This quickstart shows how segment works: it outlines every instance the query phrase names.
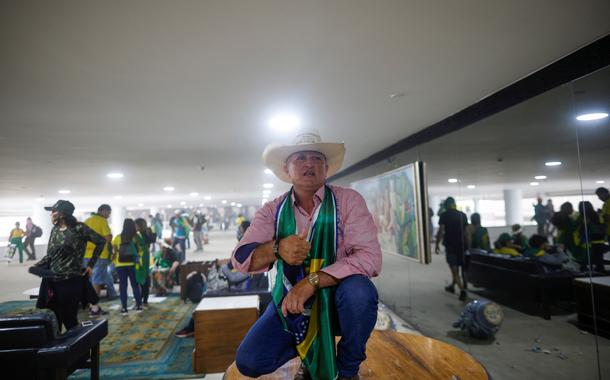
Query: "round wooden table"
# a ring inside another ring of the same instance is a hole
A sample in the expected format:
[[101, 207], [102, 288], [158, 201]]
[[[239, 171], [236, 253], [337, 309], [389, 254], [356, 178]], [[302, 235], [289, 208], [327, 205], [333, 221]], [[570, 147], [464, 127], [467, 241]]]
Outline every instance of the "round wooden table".
[[[489, 380], [487, 372], [481, 364], [469, 354], [449, 344], [431, 338], [392, 331], [380, 331], [374, 330], [367, 344], [367, 359], [360, 365], [360, 379], [389, 379], [406, 380], [437, 379], [450, 380], [454, 379], [463, 380]], [[284, 365], [273, 373], [257, 378], [263, 380], [292, 380], [300, 364], [300, 360], [295, 358]], [[234, 362], [227, 370], [224, 376], [224, 380], [251, 379], [240, 374]]]

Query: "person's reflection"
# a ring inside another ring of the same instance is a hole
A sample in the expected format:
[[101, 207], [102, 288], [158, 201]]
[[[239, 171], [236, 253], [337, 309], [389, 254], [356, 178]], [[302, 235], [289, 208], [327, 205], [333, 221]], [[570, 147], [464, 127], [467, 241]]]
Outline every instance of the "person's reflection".
[[607, 247], [605, 243], [606, 233], [604, 226], [601, 222], [599, 216], [595, 211], [591, 203], [587, 201], [579, 202], [578, 208], [580, 214], [577, 221], [577, 227], [575, 235], [575, 241], [576, 247], [579, 252], [579, 261], [583, 270], [591, 270], [592, 268], [586, 268], [590, 265], [598, 272], [605, 273], [603, 261], [603, 255]]

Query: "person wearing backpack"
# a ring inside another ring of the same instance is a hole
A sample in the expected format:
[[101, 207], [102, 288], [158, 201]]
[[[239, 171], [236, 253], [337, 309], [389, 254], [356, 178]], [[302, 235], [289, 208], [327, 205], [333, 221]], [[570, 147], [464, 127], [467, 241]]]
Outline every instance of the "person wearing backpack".
[[26, 220], [26, 228], [24, 244], [24, 248], [26, 253], [28, 257], [27, 260], [36, 260], [35, 243], [35, 239], [42, 236], [42, 230], [38, 225], [33, 224], [32, 220], [29, 216]]
[[136, 280], [135, 263], [141, 264], [138, 245], [136, 239], [136, 226], [133, 219], [127, 218], [124, 220], [122, 232], [113, 239], [112, 244], [113, 248], [112, 253], [112, 257], [119, 279], [119, 290], [121, 305], [121, 315], [127, 315], [127, 290], [128, 280], [131, 285], [136, 304], [135, 309], [137, 313], [142, 312], [143, 310], [140, 286], [138, 284]]

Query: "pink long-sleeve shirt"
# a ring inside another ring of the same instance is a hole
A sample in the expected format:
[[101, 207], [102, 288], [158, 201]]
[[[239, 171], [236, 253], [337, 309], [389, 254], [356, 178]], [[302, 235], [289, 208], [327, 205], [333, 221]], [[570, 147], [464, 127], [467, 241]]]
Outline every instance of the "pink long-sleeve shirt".
[[[330, 186], [335, 195], [339, 212], [338, 235], [338, 248], [335, 263], [321, 269], [326, 273], [338, 279], [342, 279], [350, 275], [359, 274], [369, 277], [375, 277], [380, 273], [382, 260], [380, 245], [377, 236], [377, 228], [362, 196], [354, 190], [335, 186]], [[275, 232], [275, 225], [277, 209], [286, 195], [282, 195], [264, 205], [256, 214], [251, 224], [233, 252], [232, 261], [234, 268], [242, 272], [248, 272], [250, 265], [252, 254], [258, 245], [274, 240]], [[309, 229], [315, 211], [321, 204], [324, 194], [324, 185], [314, 195], [314, 209], [311, 214], [298, 205], [293, 194], [292, 199], [298, 232]]]

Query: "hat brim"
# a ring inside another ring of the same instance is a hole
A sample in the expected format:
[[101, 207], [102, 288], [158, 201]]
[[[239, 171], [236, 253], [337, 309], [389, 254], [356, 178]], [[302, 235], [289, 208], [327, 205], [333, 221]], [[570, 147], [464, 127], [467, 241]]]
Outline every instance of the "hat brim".
[[292, 183], [291, 179], [284, 170], [284, 166], [289, 156], [295, 153], [306, 151], [313, 151], [321, 153], [326, 157], [328, 168], [327, 173], [327, 177], [331, 176], [340, 170], [343, 162], [345, 151], [344, 143], [315, 143], [313, 144], [283, 145], [272, 144], [267, 146], [263, 153], [263, 161], [266, 167], [270, 169], [282, 182]]
[[54, 210], [53, 206], [48, 206], [43, 208], [48, 211], [52, 211]]

